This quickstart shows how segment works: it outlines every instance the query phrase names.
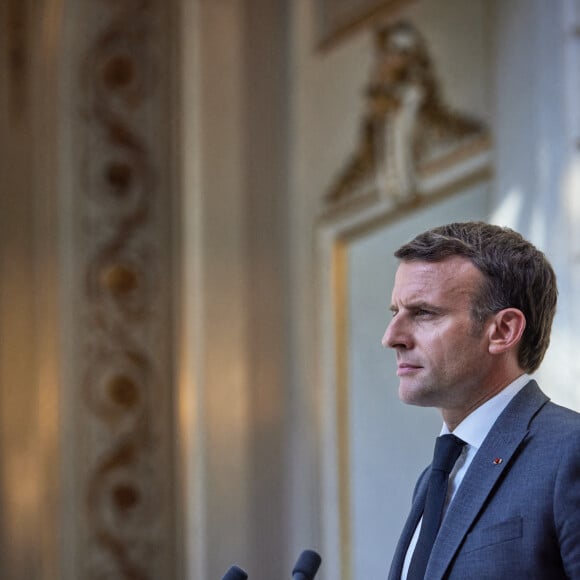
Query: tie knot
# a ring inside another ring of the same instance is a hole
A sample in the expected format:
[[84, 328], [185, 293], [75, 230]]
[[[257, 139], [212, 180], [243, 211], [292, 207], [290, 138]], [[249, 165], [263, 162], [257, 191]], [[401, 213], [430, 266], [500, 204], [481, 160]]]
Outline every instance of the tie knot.
[[448, 474], [450, 473], [463, 448], [466, 443], [454, 435], [448, 434], [437, 438], [435, 446], [434, 456], [432, 464], [432, 470], [441, 470]]

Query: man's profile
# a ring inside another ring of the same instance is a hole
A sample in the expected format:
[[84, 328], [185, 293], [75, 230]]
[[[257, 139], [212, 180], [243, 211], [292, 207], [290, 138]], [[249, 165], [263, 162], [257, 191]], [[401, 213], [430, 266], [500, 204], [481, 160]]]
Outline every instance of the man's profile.
[[391, 301], [392, 318], [383, 337], [383, 346], [395, 349], [400, 399], [405, 403], [439, 408], [444, 424], [435, 447], [434, 462], [421, 474], [414, 491], [411, 511], [403, 530], [391, 566], [389, 579], [523, 579], [554, 580], [580, 577], [580, 414], [550, 402], [530, 375], [539, 368], [548, 346], [557, 300], [556, 276], [545, 255], [513, 230], [480, 222], [448, 224], [423, 233], [394, 252], [399, 261]]

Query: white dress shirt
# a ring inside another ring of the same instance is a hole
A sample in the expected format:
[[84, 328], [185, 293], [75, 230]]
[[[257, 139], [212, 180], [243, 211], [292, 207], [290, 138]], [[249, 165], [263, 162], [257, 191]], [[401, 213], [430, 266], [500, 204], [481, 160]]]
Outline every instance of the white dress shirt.
[[[445, 516], [446, 511], [462, 481], [473, 459], [498, 417], [517, 393], [530, 381], [531, 377], [527, 374], [523, 374], [496, 395], [469, 414], [455, 429], [452, 433], [466, 443], [449, 477], [447, 496], [443, 517]], [[417, 526], [406, 554], [401, 576], [401, 580], [406, 580], [412, 556], [417, 543], [421, 527], [422, 519]], [[439, 435], [451, 433], [445, 422]]]

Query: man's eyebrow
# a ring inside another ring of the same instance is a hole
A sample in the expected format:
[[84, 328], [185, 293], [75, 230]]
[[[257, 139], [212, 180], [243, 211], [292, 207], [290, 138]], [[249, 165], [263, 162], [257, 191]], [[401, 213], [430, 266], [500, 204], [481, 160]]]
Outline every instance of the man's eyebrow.
[[432, 303], [425, 301], [420, 301], [418, 302], [412, 303], [407, 305], [408, 308], [413, 309], [420, 309], [437, 310], [440, 308], [438, 307]]
[[[424, 301], [420, 301], [416, 302], [411, 302], [403, 305], [404, 308], [408, 310], [430, 310], [439, 312], [445, 309], [440, 306], [438, 306], [430, 302]], [[391, 311], [395, 312], [399, 310], [399, 307], [391, 304], [390, 309]]]

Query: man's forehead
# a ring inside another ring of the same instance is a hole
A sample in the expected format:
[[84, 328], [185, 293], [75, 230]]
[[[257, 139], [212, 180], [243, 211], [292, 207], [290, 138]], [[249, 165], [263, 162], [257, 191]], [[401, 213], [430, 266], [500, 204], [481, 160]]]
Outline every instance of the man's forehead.
[[410, 294], [436, 293], [440, 291], [445, 293], [452, 292], [467, 293], [471, 294], [474, 289], [482, 281], [482, 276], [478, 269], [466, 258], [454, 256], [437, 262], [431, 262], [418, 260], [404, 261], [400, 263], [396, 273], [393, 294], [403, 291]]

